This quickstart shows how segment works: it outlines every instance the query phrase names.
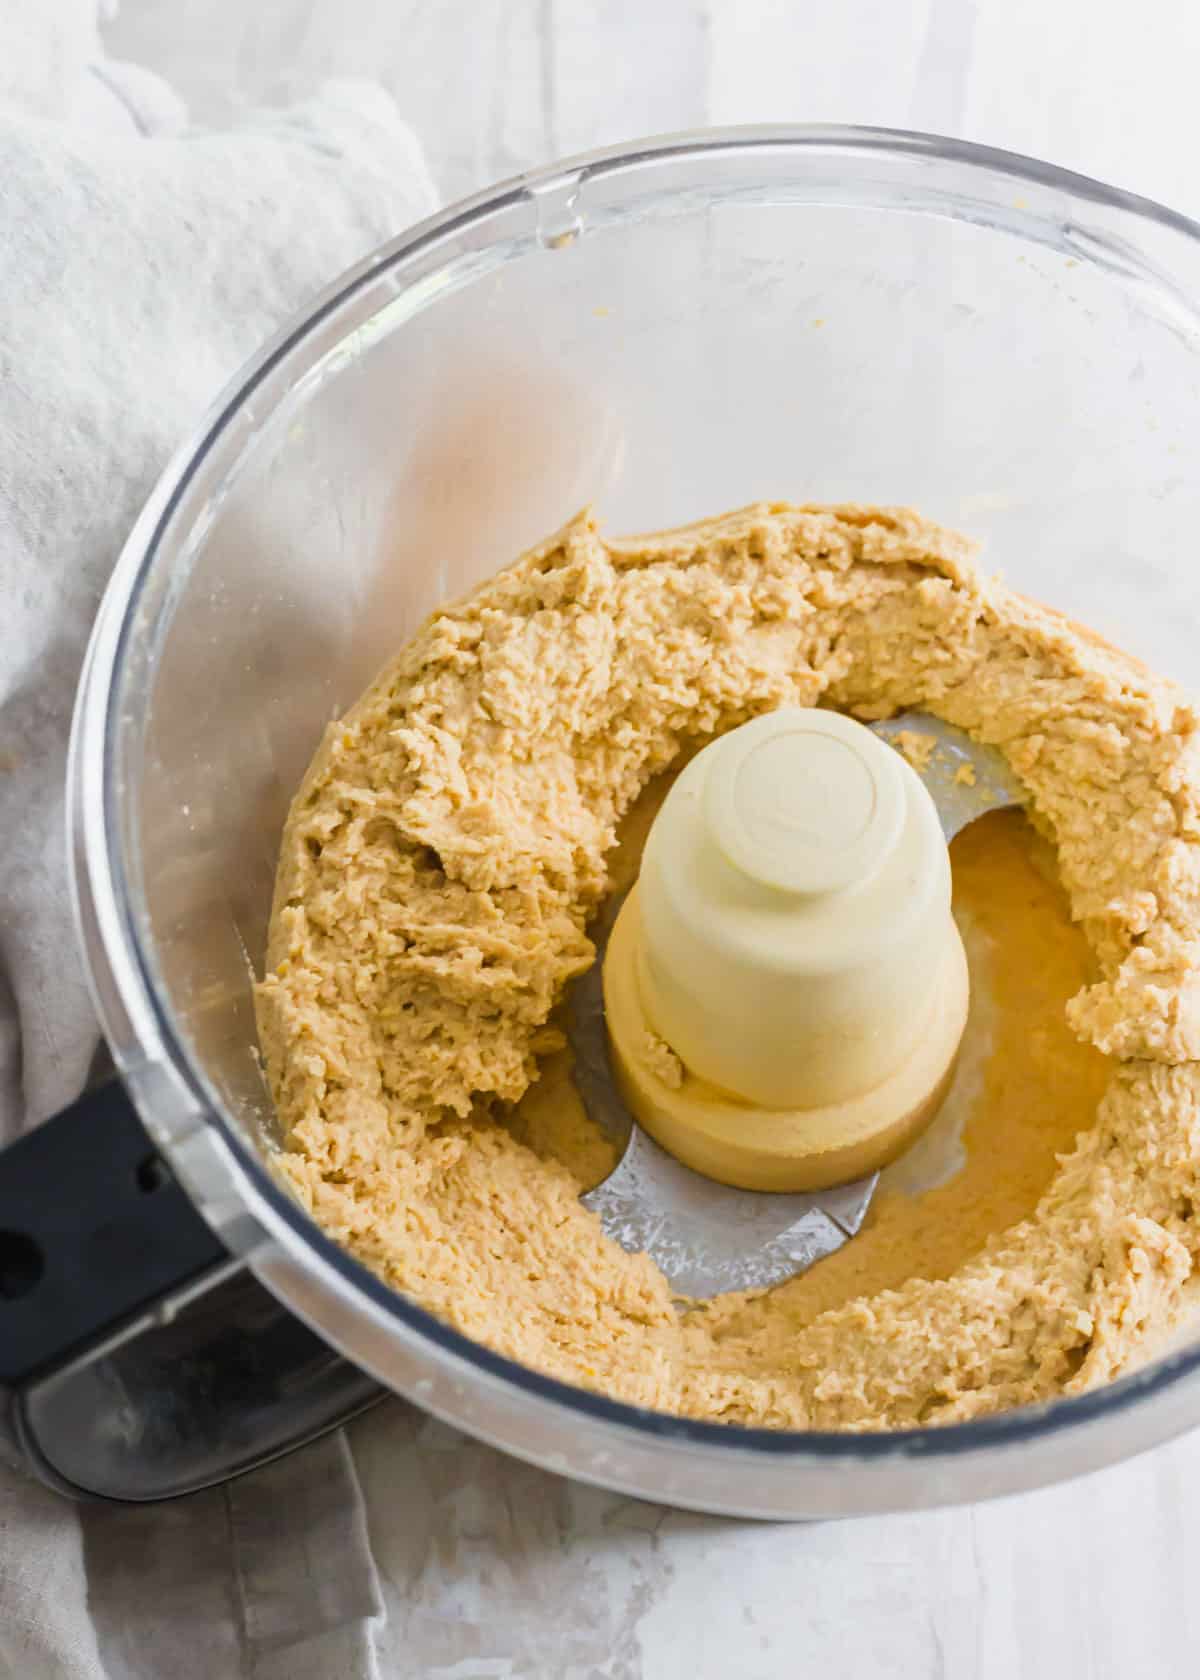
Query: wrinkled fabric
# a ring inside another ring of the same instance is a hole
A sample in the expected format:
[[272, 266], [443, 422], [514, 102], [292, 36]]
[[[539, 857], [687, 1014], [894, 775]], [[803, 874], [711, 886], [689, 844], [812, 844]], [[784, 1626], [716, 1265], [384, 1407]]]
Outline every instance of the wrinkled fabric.
[[[99, 1046], [71, 916], [66, 879], [64, 784], [70, 714], [87, 636], [111, 566], [160, 469], [240, 362], [337, 272], [432, 208], [432, 189], [418, 145], [386, 95], [366, 83], [334, 82], [294, 109], [250, 113], [229, 133], [191, 132], [181, 100], [155, 75], [101, 56], [95, 0], [42, 6], [0, 0], [0, 622], [0, 826], [7, 864], [0, 878], [0, 1137], [7, 1141], [75, 1098]], [[0, 1462], [0, 1672], [31, 1680], [132, 1680], [161, 1675], [370, 1675], [378, 1598], [352, 1463], [340, 1436], [237, 1484], [167, 1508], [79, 1510], [31, 1481], [16, 1464]], [[322, 1594], [311, 1592], [315, 1557], [326, 1567]]]

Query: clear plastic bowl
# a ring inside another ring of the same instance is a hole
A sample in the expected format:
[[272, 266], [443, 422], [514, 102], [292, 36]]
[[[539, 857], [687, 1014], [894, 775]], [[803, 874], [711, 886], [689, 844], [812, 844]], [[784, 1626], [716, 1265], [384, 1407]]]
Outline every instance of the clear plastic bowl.
[[761, 498], [906, 502], [984, 539], [989, 560], [1015, 583], [1186, 682], [1194, 667], [1199, 606], [1194, 556], [1200, 497], [1190, 452], [1200, 432], [1200, 229], [1161, 207], [1031, 161], [919, 135], [798, 127], [704, 134], [596, 154], [497, 188], [414, 229], [343, 277], [248, 368], [166, 474], [132, 537], [104, 603], [82, 690], [73, 761], [73, 811], [84, 934], [107, 1032], [145, 1117], [194, 1199], [271, 1289], [360, 1364], [439, 1415], [534, 1461], [611, 1486], [715, 1511], [792, 1517], [918, 1506], [1034, 1485], [1123, 1457], [1200, 1419], [1200, 1348], [1192, 1343], [1104, 1392], [957, 1426], [872, 1437], [763, 1432], [667, 1419], [551, 1382], [469, 1342], [382, 1285], [333, 1245], [269, 1180], [258, 1154], [272, 1119], [254, 1058], [249, 964], [260, 964], [281, 821], [321, 731], [427, 615], [592, 501], [614, 533], [667, 525]]

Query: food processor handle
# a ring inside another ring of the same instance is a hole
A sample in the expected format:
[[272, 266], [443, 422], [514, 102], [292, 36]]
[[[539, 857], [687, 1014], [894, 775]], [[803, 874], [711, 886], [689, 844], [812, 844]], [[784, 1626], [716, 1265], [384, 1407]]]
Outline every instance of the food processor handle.
[[230, 1257], [154, 1148], [122, 1084], [115, 1079], [91, 1091], [0, 1153], [0, 1391], [16, 1389], [85, 1352], [159, 1301]]
[[337, 1426], [380, 1397], [381, 1388], [293, 1315], [220, 1243], [154, 1147], [123, 1086], [113, 1079], [0, 1153], [0, 1430], [42, 1480], [70, 1497], [145, 1502], [184, 1495], [249, 1470]]

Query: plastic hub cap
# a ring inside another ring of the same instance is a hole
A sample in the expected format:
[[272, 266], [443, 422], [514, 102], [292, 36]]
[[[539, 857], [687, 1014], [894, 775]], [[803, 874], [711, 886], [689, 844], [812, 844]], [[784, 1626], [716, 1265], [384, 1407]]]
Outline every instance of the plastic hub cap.
[[706, 784], [704, 811], [712, 836], [724, 856], [753, 880], [787, 891], [811, 893], [841, 890], [872, 873], [900, 837], [905, 805], [901, 765], [895, 753], [859, 724], [836, 713], [786, 710], [758, 718], [720, 741]]
[[711, 743], [686, 766], [666, 796], [647, 839], [638, 885], [619, 913], [605, 962], [604, 985], [614, 1072], [628, 1106], [651, 1136], [686, 1164], [720, 1181], [753, 1189], [806, 1190], [846, 1182], [901, 1152], [936, 1110], [966, 1021], [966, 962], [950, 910], [950, 865], [936, 807], [913, 768], [862, 724], [832, 711], [787, 707], [755, 719]]

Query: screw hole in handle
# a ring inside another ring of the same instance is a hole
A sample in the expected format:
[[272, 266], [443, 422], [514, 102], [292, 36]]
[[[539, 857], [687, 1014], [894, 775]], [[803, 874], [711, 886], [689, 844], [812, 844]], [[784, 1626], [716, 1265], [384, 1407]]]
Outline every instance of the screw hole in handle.
[[39, 1282], [44, 1271], [44, 1258], [38, 1243], [21, 1231], [3, 1230], [0, 1234], [0, 1300], [16, 1300], [28, 1294]]
[[172, 1171], [158, 1154], [151, 1154], [138, 1164], [135, 1175], [136, 1182], [140, 1191], [145, 1194], [153, 1194], [174, 1182]]

